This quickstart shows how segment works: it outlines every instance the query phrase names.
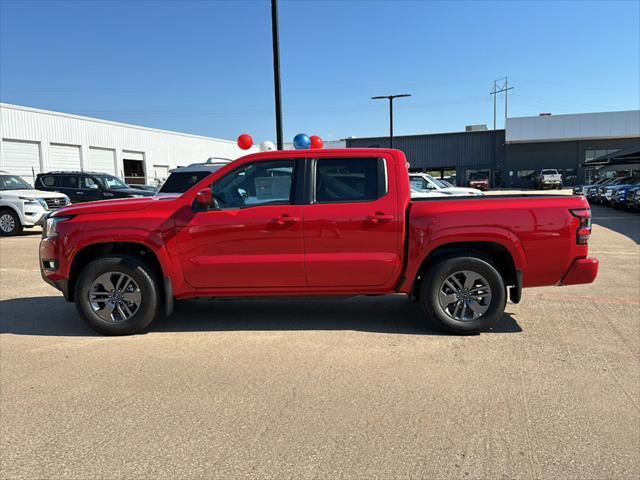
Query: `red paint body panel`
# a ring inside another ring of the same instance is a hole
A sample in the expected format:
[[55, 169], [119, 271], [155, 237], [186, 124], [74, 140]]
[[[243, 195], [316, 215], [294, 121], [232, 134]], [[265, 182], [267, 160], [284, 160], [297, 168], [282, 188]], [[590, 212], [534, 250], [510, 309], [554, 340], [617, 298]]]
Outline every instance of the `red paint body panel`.
[[[246, 156], [227, 165], [203, 180], [180, 197], [113, 200], [66, 207], [57, 211], [55, 216], [73, 218], [58, 224], [58, 235], [41, 241], [40, 256], [42, 261], [55, 260], [58, 266], [54, 271], [42, 269], [43, 277], [50, 282], [69, 280], [74, 259], [83, 248], [102, 243], [135, 243], [143, 245], [155, 254], [166, 278], [170, 278], [176, 299], [203, 296], [345, 295], [362, 294], [409, 293], [425, 259], [438, 248], [453, 244], [475, 242], [498, 244], [509, 253], [516, 268], [522, 271], [524, 287], [592, 282], [597, 272], [597, 261], [586, 259], [588, 247], [576, 243], [579, 220], [569, 210], [590, 208], [583, 197], [556, 196], [482, 197], [411, 201], [406, 159], [401, 151], [385, 149], [313, 150], [267, 152]], [[197, 211], [193, 205], [198, 191], [211, 185], [238, 167], [250, 163], [277, 159], [322, 158], [378, 157], [386, 160], [387, 194], [373, 201], [324, 204], [267, 205], [223, 210]]]
[[[176, 216], [176, 231], [177, 251], [187, 283], [195, 288], [207, 288], [302, 287], [306, 285], [304, 265], [304, 251], [301, 207], [294, 205], [281, 206], [265, 206], [257, 208], [200, 212], [195, 215], [191, 212], [187, 215], [180, 214]], [[287, 223], [278, 223], [281, 218], [295, 219]]]

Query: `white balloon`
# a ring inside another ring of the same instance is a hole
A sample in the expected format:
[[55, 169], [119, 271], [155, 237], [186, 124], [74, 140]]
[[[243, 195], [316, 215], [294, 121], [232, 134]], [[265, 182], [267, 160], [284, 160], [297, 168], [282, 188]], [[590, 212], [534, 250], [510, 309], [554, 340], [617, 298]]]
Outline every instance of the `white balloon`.
[[261, 152], [272, 151], [276, 149], [276, 147], [274, 143], [270, 141], [265, 141], [260, 144], [260, 150]]

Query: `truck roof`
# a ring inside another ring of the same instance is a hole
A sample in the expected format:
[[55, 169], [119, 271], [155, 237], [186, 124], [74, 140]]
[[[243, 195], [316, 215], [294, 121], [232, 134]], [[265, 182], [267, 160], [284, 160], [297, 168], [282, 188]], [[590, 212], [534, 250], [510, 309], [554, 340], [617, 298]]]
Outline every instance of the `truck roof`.
[[252, 159], [259, 160], [263, 158], [267, 159], [276, 157], [287, 158], [304, 158], [327, 157], [334, 156], [344, 158], [348, 158], [352, 155], [371, 153], [372, 155], [389, 154], [404, 154], [401, 150], [385, 148], [339, 148], [335, 149], [322, 149], [314, 150], [310, 149], [296, 150], [275, 150], [263, 152], [252, 153], [242, 157], [240, 159]]

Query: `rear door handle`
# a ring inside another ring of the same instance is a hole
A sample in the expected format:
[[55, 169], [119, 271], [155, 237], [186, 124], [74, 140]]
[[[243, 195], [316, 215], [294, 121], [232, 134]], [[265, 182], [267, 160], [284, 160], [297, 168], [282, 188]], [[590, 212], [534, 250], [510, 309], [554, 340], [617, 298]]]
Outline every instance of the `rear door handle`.
[[275, 223], [279, 225], [285, 225], [299, 222], [301, 220], [297, 217], [295, 217], [288, 214], [283, 214], [278, 218], [274, 219]]

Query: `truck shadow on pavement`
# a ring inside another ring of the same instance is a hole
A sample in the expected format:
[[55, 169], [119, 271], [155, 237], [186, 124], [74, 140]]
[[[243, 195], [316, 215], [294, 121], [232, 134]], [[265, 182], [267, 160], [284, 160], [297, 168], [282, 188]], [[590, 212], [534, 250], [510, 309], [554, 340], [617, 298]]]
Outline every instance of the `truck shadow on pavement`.
[[[148, 333], [161, 332], [269, 331], [344, 330], [392, 334], [443, 335], [423, 319], [419, 305], [403, 296], [355, 297], [345, 299], [270, 299], [198, 300], [181, 301], [176, 303], [175, 313], [170, 317], [159, 317], [148, 329]], [[73, 305], [56, 296], [46, 297], [19, 298], [0, 301], [0, 333], [23, 335], [68, 336], [99, 336], [80, 319]], [[485, 333], [520, 333], [522, 329], [510, 314], [506, 313], [493, 330]]]
[[640, 244], [640, 214], [619, 210], [613, 208], [596, 205], [591, 205], [592, 215], [592, 223], [624, 235], [633, 240], [636, 244]]

